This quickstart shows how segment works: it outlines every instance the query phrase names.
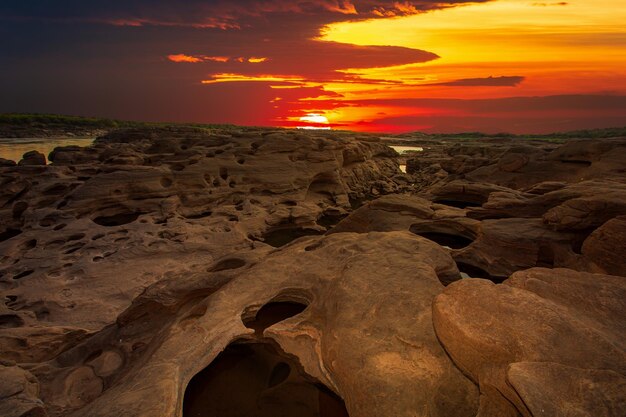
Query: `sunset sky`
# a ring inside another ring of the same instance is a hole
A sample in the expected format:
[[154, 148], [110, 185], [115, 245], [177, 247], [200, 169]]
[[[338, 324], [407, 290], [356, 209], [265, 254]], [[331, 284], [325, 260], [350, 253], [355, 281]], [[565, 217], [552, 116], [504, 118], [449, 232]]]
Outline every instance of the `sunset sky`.
[[577, 0], [565, 1], [503, 0], [479, 1], [275, 0], [207, 1], [127, 0], [9, 1], [0, 1], [0, 112], [44, 112], [152, 121], [201, 122], [290, 127], [307, 126], [386, 132], [458, 132], [467, 131], [541, 133], [626, 125], [626, 0]]

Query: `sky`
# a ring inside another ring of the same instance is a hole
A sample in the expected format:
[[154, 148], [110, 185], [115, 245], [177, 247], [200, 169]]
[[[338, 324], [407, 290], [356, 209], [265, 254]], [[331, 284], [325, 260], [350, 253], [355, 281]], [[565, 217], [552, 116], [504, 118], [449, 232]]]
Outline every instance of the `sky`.
[[567, 1], [515, 0], [436, 1], [348, 0], [184, 0], [56, 0], [2, 0], [0, 10], [0, 112], [54, 113], [150, 121], [221, 123], [262, 126], [313, 127], [396, 133], [415, 131], [433, 132], [542, 133], [626, 125], [626, 0], [571, 0]]

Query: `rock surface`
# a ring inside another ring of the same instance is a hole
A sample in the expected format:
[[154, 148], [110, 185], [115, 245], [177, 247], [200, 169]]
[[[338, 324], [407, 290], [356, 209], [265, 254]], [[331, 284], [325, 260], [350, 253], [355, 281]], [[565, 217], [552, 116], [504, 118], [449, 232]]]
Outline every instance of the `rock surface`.
[[[626, 314], [626, 291], [622, 277], [584, 273], [559, 269], [552, 270], [538, 268], [516, 273], [501, 285], [478, 279], [465, 280], [451, 284], [444, 292], [435, 298], [433, 315], [437, 336], [460, 369], [481, 386], [481, 416], [512, 415], [532, 416], [543, 415], [622, 415], [626, 412], [625, 383], [626, 360], [624, 335], [626, 328], [623, 318]], [[490, 411], [503, 402], [501, 396], [509, 403], [506, 414]]]
[[401, 416], [609, 416], [625, 414], [626, 223], [626, 140], [569, 141], [565, 145], [486, 138], [461, 143], [415, 138], [426, 150], [408, 163], [408, 175], [398, 170], [399, 155], [384, 144], [394, 139], [337, 132], [311, 132], [248, 128], [208, 129], [161, 127], [114, 131], [98, 139], [91, 147], [57, 147], [41, 165], [41, 155], [30, 154], [17, 165], [0, 162], [0, 377], [0, 414], [20, 416], [312, 416], [336, 417]]

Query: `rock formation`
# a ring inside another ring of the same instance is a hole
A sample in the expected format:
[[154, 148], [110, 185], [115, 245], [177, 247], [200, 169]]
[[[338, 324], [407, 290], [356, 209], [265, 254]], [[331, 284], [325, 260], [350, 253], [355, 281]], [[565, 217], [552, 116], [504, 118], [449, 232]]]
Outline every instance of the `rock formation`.
[[56, 148], [41, 164], [42, 155], [28, 154], [18, 165], [0, 160], [0, 360], [0, 414], [8, 416], [353, 416], [614, 416], [626, 414], [624, 339], [626, 308], [626, 140], [617, 139], [559, 144], [478, 139], [464, 144], [428, 141], [423, 154], [409, 162], [408, 175], [398, 172], [398, 155], [381, 138], [344, 133], [232, 128], [213, 130], [173, 127], [116, 130], [97, 139], [92, 146]]

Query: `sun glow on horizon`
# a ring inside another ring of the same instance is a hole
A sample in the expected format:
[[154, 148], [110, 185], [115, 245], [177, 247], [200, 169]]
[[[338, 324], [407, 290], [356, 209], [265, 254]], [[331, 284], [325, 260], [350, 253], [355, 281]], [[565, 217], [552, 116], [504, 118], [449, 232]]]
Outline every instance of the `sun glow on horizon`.
[[[626, 20], [626, 0], [607, 0], [602, 8], [587, 0], [573, 0], [566, 2], [534, 2], [527, 0], [493, 0], [488, 2], [473, 3], [401, 16], [397, 15], [366, 20], [346, 21], [325, 26], [315, 41], [337, 43], [362, 47], [381, 46], [401, 47], [436, 53], [440, 58], [425, 62], [412, 62], [391, 66], [376, 66], [376, 62], [356, 68], [336, 68], [333, 75], [317, 78], [300, 73], [252, 72], [214, 73], [201, 84], [240, 82], [263, 82], [276, 91], [277, 97], [269, 102], [278, 114], [275, 120], [300, 128], [325, 129], [335, 127], [361, 131], [378, 130], [400, 131], [431, 128], [431, 118], [463, 118], [472, 116], [470, 112], [450, 105], [446, 108], [421, 104], [403, 105], [402, 100], [430, 99], [485, 100], [519, 97], [540, 97], [579, 94], [626, 94], [626, 29], [622, 22]], [[298, 98], [295, 91], [309, 87], [313, 94]], [[266, 63], [266, 58], [250, 57], [248, 63]], [[176, 56], [182, 62], [195, 62], [196, 57]], [[483, 118], [495, 117], [483, 111]]]
[[331, 130], [330, 123], [327, 117], [321, 114], [317, 113], [309, 113], [299, 118], [297, 121], [307, 123], [307, 125], [297, 126], [298, 129], [324, 130]]

